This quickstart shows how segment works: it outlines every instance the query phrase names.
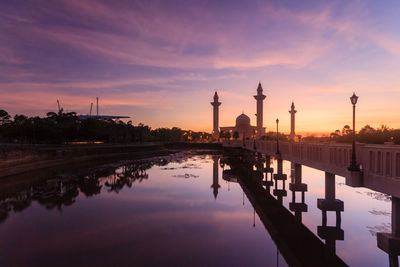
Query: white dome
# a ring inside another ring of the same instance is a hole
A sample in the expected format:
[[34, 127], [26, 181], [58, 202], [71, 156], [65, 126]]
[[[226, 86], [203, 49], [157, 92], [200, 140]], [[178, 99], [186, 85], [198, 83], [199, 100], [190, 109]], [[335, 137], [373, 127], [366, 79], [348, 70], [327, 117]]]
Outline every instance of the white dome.
[[243, 113], [237, 117], [236, 120], [236, 127], [246, 127], [250, 126], [250, 118], [246, 115]]

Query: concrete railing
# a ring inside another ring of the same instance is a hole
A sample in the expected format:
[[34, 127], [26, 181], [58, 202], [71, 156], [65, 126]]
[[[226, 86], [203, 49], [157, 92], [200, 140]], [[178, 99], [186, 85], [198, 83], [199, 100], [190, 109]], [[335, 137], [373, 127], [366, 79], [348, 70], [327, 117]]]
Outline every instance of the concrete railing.
[[[314, 143], [292, 142], [279, 142], [279, 151], [282, 159], [308, 166], [343, 176], [347, 176], [347, 168], [350, 164], [352, 152], [351, 144], [333, 143]], [[356, 143], [356, 158], [364, 174], [385, 177], [400, 178], [400, 145], [387, 144], [381, 145], [376, 145]], [[277, 148], [277, 141], [231, 140], [222, 142], [224, 147], [240, 147], [270, 156], [276, 156]]]

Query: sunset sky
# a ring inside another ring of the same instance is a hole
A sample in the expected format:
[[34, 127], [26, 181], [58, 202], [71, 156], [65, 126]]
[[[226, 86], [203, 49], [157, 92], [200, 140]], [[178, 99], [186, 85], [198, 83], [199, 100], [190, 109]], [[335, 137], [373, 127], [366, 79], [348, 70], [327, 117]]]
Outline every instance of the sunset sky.
[[100, 114], [131, 116], [134, 124], [141, 122], [154, 128], [175, 126], [187, 129], [212, 131], [212, 97], [216, 89], [220, 97], [220, 126], [233, 126], [237, 115], [244, 111], [255, 125], [256, 104], [253, 96], [260, 80], [267, 96], [264, 106], [264, 124], [268, 131], [275, 129], [275, 119], [279, 117], [282, 130], [288, 132], [290, 123], [289, 106], [293, 100], [297, 109], [296, 120], [296, 132], [331, 132], [351, 123], [352, 109], [349, 98], [354, 90], [360, 98], [357, 107], [358, 129], [366, 124], [377, 126], [383, 124], [400, 129], [399, 103], [400, 93], [400, 1], [170, 1], [86, 1], [82, 0], [48, 1], [14, 1], [1, 0], [0, 8], [0, 109], [6, 109], [11, 115], [20, 114], [45, 116], [46, 112], [57, 110], [57, 98], [66, 110], [86, 115], [96, 96], [100, 97]]

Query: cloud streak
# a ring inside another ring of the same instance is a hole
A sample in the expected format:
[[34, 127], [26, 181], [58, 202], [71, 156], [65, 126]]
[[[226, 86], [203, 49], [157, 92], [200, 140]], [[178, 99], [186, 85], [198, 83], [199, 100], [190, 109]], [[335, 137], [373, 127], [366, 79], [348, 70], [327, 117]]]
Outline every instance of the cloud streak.
[[[116, 2], [87, 0], [77, 1], [52, 1], [0, 3], [0, 107], [15, 113], [41, 114], [54, 106], [55, 98], [65, 99], [69, 109], [84, 112], [90, 104], [90, 99], [100, 95], [105, 107], [115, 107], [108, 112], [132, 114], [146, 108], [145, 120], [150, 124], [172, 123], [172, 118], [185, 127], [210, 130], [211, 121], [209, 99], [215, 89], [220, 89], [226, 114], [221, 116], [223, 122], [234, 121], [236, 109], [245, 110], [252, 113], [255, 109], [253, 100], [254, 86], [261, 79], [268, 94], [264, 124], [268, 125], [271, 117], [287, 117], [286, 103], [299, 102], [305, 108], [304, 112], [312, 117], [308, 120], [299, 118], [308, 128], [303, 131], [328, 131], [343, 126], [334, 124], [345, 119], [341, 112], [336, 112], [328, 125], [324, 118], [332, 118], [328, 110], [322, 110], [315, 100], [326, 100], [329, 105], [341, 110], [346, 110], [341, 98], [347, 98], [347, 93], [359, 88], [361, 96], [379, 90], [383, 93], [375, 98], [381, 103], [399, 85], [396, 71], [400, 66], [400, 36], [388, 23], [396, 18], [382, 20], [382, 16], [397, 13], [386, 9], [378, 13], [372, 3], [361, 1], [348, 3], [339, 1], [320, 2], [304, 1], [301, 6], [294, 3], [249, 1], [245, 3], [218, 1], [120, 1]], [[314, 111], [308, 108], [314, 105]]]

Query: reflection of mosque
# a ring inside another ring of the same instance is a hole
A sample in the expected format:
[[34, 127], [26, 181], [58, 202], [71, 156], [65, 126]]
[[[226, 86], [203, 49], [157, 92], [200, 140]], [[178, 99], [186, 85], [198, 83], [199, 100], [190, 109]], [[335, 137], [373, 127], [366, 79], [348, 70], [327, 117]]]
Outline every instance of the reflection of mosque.
[[[282, 204], [284, 199], [287, 195], [286, 186], [287, 176], [283, 172], [283, 160], [277, 160], [276, 174], [271, 166], [271, 158], [259, 155], [232, 157], [213, 156], [213, 174], [211, 187], [214, 198], [218, 197], [219, 183], [219, 165], [223, 170], [222, 178], [229, 183], [238, 183], [255, 211], [252, 215], [253, 226], [256, 213], [276, 244], [280, 252], [290, 265], [298, 265], [302, 263], [306, 266], [320, 266], [327, 261], [341, 265], [345, 264], [336, 255], [336, 241], [344, 239], [344, 232], [341, 228], [341, 214], [344, 210], [343, 201], [336, 199], [335, 184], [335, 175], [325, 172], [325, 195], [323, 199], [318, 199], [317, 204], [322, 213], [322, 224], [317, 227], [317, 234], [326, 243], [324, 244], [308, 229], [302, 223], [302, 214], [308, 211], [308, 207], [305, 201], [305, 194], [308, 189], [302, 178], [302, 168], [300, 164], [291, 163], [291, 167], [289, 189], [292, 195], [288, 211]], [[76, 199], [80, 193], [88, 197], [100, 194], [103, 188], [113, 192], [118, 192], [125, 187], [131, 187], [134, 182], [140, 182], [148, 178], [146, 170], [154, 164], [145, 161], [126, 164], [120, 167], [109, 167], [86, 172], [75, 176], [49, 179], [42, 183], [37, 182], [28, 186], [11, 188], [3, 184], [0, 191], [0, 223], [4, 222], [11, 212], [20, 212], [30, 207], [32, 203], [36, 202], [48, 209], [60, 210], [75, 203]], [[377, 239], [378, 247], [389, 254], [390, 266], [398, 266], [398, 256], [400, 252], [400, 198], [392, 196], [392, 233], [377, 233]], [[336, 223], [332, 226], [328, 225], [328, 215], [336, 215]], [[300, 198], [295, 197], [300, 193]]]

